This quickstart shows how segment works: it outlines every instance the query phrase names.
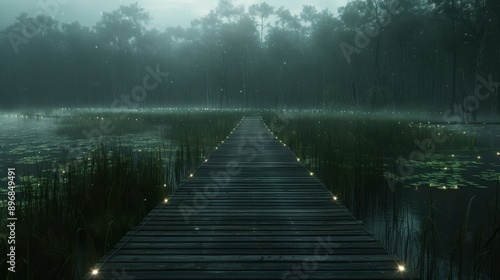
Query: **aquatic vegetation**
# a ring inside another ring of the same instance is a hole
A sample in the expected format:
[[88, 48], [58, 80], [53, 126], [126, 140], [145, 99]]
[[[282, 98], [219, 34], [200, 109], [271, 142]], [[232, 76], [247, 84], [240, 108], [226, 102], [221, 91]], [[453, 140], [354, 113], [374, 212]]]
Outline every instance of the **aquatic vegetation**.
[[[21, 279], [78, 279], [89, 270], [92, 265], [109, 250], [154, 207], [169, 197], [189, 174], [195, 170], [210, 154], [218, 143], [226, 137], [243, 115], [236, 113], [214, 112], [192, 113], [178, 112], [164, 115], [160, 113], [150, 115], [138, 113], [132, 117], [140, 118], [154, 127], [152, 118], [163, 118], [162, 127], [154, 129], [158, 139], [147, 139], [147, 133], [141, 134], [144, 138], [141, 144], [126, 142], [125, 136], [87, 139], [95, 142], [84, 152], [73, 155], [61, 153], [59, 157], [49, 156], [52, 151], [48, 149], [46, 155], [32, 156], [29, 147], [16, 149], [21, 158], [18, 163], [26, 166], [19, 168], [17, 196], [20, 203], [17, 214], [22, 217], [17, 223], [19, 262], [15, 276]], [[78, 138], [82, 128], [88, 128], [88, 124], [80, 125], [79, 120], [71, 117], [64, 120], [61, 135], [69, 133]], [[6, 251], [7, 241], [5, 219], [0, 222], [0, 240], [2, 251]], [[0, 268], [6, 270], [5, 255], [1, 260]], [[0, 215], [5, 216], [5, 207], [1, 207]], [[134, 128], [126, 133], [138, 132]]]
[[[493, 261], [500, 259], [499, 250], [489, 245], [498, 245], [498, 237], [494, 232], [500, 226], [498, 202], [498, 197], [491, 200], [483, 213], [488, 217], [486, 221], [470, 221], [469, 214], [472, 202], [455, 201], [455, 209], [462, 209], [460, 217], [444, 217], [452, 223], [460, 225], [452, 235], [444, 234], [440, 224], [444, 212], [435, 205], [434, 197], [445, 191], [493, 188], [500, 182], [496, 152], [478, 147], [475, 135], [447, 125], [427, 123], [423, 124], [414, 120], [403, 121], [387, 118], [374, 118], [361, 115], [331, 114], [283, 113], [265, 113], [263, 118], [268, 126], [278, 128], [273, 131], [277, 138], [289, 147], [305, 166], [321, 179], [327, 188], [358, 217], [369, 225], [375, 226], [375, 237], [381, 238], [386, 247], [401, 258], [409, 270], [426, 279], [436, 279], [467, 276], [471, 279], [487, 279], [493, 275], [500, 275]], [[419, 148], [415, 141], [428, 138], [437, 131], [447, 136], [445, 143], [435, 145], [433, 151], [420, 160], [410, 160], [405, 162], [414, 169], [410, 174], [400, 175], [398, 168], [400, 155], [408, 157], [411, 152]], [[420, 197], [425, 193], [438, 192], [429, 198], [420, 198], [426, 203], [427, 215], [417, 216], [410, 200], [403, 200], [403, 191], [406, 196], [412, 195]], [[485, 246], [485, 242], [490, 236], [492, 241]], [[482, 205], [475, 202], [475, 207]]]

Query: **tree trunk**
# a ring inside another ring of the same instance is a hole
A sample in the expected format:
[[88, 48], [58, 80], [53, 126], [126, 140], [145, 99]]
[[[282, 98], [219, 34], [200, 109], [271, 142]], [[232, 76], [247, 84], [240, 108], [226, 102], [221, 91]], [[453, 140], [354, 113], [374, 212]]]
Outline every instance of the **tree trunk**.
[[[451, 98], [451, 102], [450, 106], [453, 111], [456, 107], [456, 84], [457, 76], [456, 78], [457, 66], [457, 52], [456, 31], [456, 24], [455, 19], [452, 18], [452, 53], [453, 57], [452, 72], [452, 79]], [[455, 0], [452, 0], [452, 11], [455, 11]], [[462, 114], [459, 113], [461, 112], [454, 112], [460, 114], [460, 117], [463, 118]]]
[[[474, 96], [475, 92], [476, 85], [479, 81], [480, 73], [483, 57], [485, 45], [486, 35], [486, 30], [482, 29], [481, 29], [479, 33], [480, 39], [479, 45], [476, 56], [476, 60], [475, 75], [474, 82], [472, 88], [472, 96]], [[470, 112], [471, 122], [476, 122], [477, 120], [477, 110], [473, 110], [475, 111]]]

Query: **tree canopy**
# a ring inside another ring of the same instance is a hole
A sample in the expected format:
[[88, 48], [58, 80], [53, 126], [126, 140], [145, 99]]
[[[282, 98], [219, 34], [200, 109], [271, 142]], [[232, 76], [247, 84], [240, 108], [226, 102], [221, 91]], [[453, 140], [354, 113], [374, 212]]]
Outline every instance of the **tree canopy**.
[[[3, 96], [1, 106], [6, 108], [28, 106], [109, 107], [113, 100], [141, 85], [148, 68], [170, 73], [168, 79], [148, 95], [142, 106], [165, 107], [190, 106], [214, 108], [309, 108], [327, 109], [344, 108], [370, 110], [418, 110], [439, 112], [450, 108], [462, 118], [472, 95], [480, 102], [479, 112], [495, 114], [500, 108], [498, 95], [500, 55], [500, 3], [494, 0], [415, 0], [407, 1], [387, 0], [351, 1], [336, 13], [305, 4], [300, 14], [293, 14], [285, 7], [274, 7], [264, 2], [247, 7], [235, 5], [231, 0], [220, 0], [216, 8], [203, 17], [193, 21], [189, 28], [171, 27], [161, 30], [147, 28], [152, 17], [136, 3], [105, 14], [93, 27], [82, 26], [77, 22], [61, 24], [49, 16], [30, 17], [24, 13], [0, 33], [0, 84]], [[486, 83], [479, 94], [477, 86]]]

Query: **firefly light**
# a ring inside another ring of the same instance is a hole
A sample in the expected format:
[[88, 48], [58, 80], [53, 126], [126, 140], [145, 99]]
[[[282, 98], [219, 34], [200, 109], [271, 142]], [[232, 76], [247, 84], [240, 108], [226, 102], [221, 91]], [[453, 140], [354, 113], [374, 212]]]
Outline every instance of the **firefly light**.
[[478, 156], [477, 159], [481, 159], [481, 156]]
[[398, 270], [402, 272], [406, 270], [405, 269], [404, 265], [398, 265]]
[[92, 275], [97, 275], [98, 273], [98, 269], [93, 269], [92, 271]]
[[312, 172], [310, 172], [310, 176], [313, 176], [315, 174]]
[[297, 158], [297, 162], [300, 162], [300, 158]]
[[164, 203], [167, 203], [168, 201], [168, 199], [166, 197], [164, 200]]
[[338, 200], [338, 197], [337, 196], [333, 196], [333, 200], [336, 201]]
[[189, 177], [192, 178], [194, 176], [193, 173], [190, 173]]

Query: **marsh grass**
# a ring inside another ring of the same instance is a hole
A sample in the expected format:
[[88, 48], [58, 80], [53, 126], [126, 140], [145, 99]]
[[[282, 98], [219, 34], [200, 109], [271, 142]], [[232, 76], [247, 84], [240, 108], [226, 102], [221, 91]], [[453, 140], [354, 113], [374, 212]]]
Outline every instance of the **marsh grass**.
[[[19, 177], [17, 192], [19, 205], [16, 214], [19, 218], [16, 227], [16, 251], [17, 262], [15, 274], [7, 273], [7, 279], [79, 279], [93, 267], [98, 259], [109, 250], [154, 207], [166, 197], [170, 196], [186, 177], [189, 172], [193, 172], [200, 164], [229, 133], [241, 118], [241, 113], [204, 112], [193, 114], [184, 113], [166, 114], [129, 114], [132, 124], [120, 123], [123, 128], [119, 133], [131, 133], [135, 131], [144, 131], [144, 124], [154, 126], [156, 122], [169, 129], [161, 130], [162, 143], [156, 147], [137, 151], [130, 146], [122, 144], [123, 137], [109, 139], [105, 138], [91, 139], [97, 142], [89, 152], [79, 157], [65, 157], [36, 164], [36, 174], [25, 174]], [[76, 117], [59, 120], [62, 126], [58, 133], [75, 138], [82, 137], [81, 129], [93, 129], [98, 122], [81, 123]], [[5, 219], [1, 220], [0, 243], [4, 253], [7, 249], [7, 236]], [[5, 256], [0, 257], [2, 271], [8, 271]], [[94, 119], [103, 118], [102, 114], [86, 116]], [[2, 217], [6, 217], [5, 206], [0, 211]], [[172, 137], [177, 145], [173, 147], [172, 141]], [[116, 116], [109, 114], [110, 119]]]
[[[361, 116], [323, 115], [298, 114], [289, 116], [289, 124], [277, 133], [279, 138], [292, 150], [306, 167], [315, 172], [332, 192], [338, 195], [342, 200], [356, 215], [363, 216], [366, 211], [365, 204], [375, 193], [388, 192], [389, 188], [383, 175], [385, 170], [391, 168], [387, 162], [387, 158], [402, 155], [407, 155], [416, 148], [415, 139], [422, 140], [429, 137], [436, 126], [410, 122], [405, 123], [398, 121], [379, 118], [373, 119]], [[448, 131], [446, 147], [457, 147], [461, 148], [470, 147], [475, 143], [475, 138], [469, 135], [455, 134]], [[274, 127], [270, 122], [277, 119], [272, 113], [268, 113], [263, 116], [264, 120], [270, 127]], [[435, 149], [440, 148], [439, 143]]]
[[[42, 171], [36, 177], [42, 183], [36, 184], [31, 181], [19, 181], [18, 194], [23, 196], [23, 206], [16, 211], [19, 218], [16, 229], [18, 260], [16, 279], [78, 279], [93, 262], [113, 246], [129, 228], [134, 225], [159, 202], [165, 191], [161, 188], [164, 169], [154, 162], [162, 159], [153, 153], [141, 155], [135, 163], [131, 150], [117, 145], [106, 147], [102, 145], [81, 162], [69, 161], [50, 170], [52, 166], [45, 166], [48, 171]], [[4, 259], [1, 266], [6, 269]]]
[[[427, 279], [455, 279], [500, 279], [500, 268], [496, 264], [500, 263], [500, 227], [497, 185], [497, 195], [486, 207], [487, 224], [469, 225], [469, 213], [472, 206], [472, 199], [467, 205], [456, 205], [462, 210], [459, 219], [460, 225], [454, 236], [444, 236], [435, 221], [435, 213], [441, 211], [434, 205], [434, 199], [431, 195], [428, 214], [417, 224], [414, 216], [410, 216], [411, 209], [401, 203], [401, 192], [398, 187], [391, 191], [384, 177], [387, 170], [397, 171], [397, 161], [389, 165], [387, 159], [409, 154], [416, 149], [415, 139], [420, 140], [428, 138], [438, 129], [447, 136], [445, 144], [436, 144], [436, 151], [450, 149], [472, 149], [476, 144], [476, 138], [472, 135], [446, 129], [440, 124], [424, 124], [414, 121], [405, 121], [349, 115], [314, 115], [300, 114], [280, 116], [288, 119], [287, 125], [274, 132], [295, 154], [308, 169], [314, 172], [331, 192], [337, 196], [360, 220], [373, 215], [372, 211], [381, 211], [392, 214], [386, 217], [385, 230], [380, 236], [390, 251], [395, 253], [409, 265], [408, 269], [415, 271], [421, 277]], [[267, 113], [262, 117], [269, 127], [274, 127], [273, 122], [279, 118], [272, 113]]]
[[471, 198], [462, 205], [458, 205], [459, 213], [458, 217], [449, 217], [458, 221], [459, 225], [452, 236], [445, 236], [439, 231], [434, 218], [434, 212], [439, 210], [434, 205], [433, 198], [431, 197], [432, 204], [421, 228], [420, 242], [419, 273], [427, 279], [498, 279], [500, 275], [500, 270], [498, 264], [500, 260], [499, 244], [500, 238], [497, 234], [500, 226], [498, 202], [498, 196], [495, 196], [491, 201], [485, 203], [485, 214], [487, 218], [485, 223], [478, 223], [478, 221], [471, 221], [470, 215], [475, 197]]

